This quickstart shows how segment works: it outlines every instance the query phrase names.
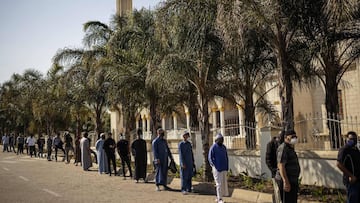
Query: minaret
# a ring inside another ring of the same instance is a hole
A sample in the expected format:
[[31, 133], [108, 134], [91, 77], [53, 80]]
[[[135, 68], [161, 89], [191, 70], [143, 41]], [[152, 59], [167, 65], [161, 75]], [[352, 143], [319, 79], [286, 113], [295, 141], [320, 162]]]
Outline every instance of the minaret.
[[127, 13], [132, 11], [132, 0], [116, 0], [116, 14], [119, 16], [123, 16]]

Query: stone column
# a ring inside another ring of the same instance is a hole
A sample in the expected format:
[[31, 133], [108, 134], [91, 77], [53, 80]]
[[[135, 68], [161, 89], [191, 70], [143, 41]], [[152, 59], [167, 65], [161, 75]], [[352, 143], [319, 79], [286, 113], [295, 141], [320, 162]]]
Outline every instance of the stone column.
[[244, 128], [244, 116], [242, 107], [239, 105], [237, 105], [238, 110], [239, 122], [239, 133], [240, 137], [243, 137], [241, 138], [245, 137]]
[[261, 165], [261, 174], [266, 174], [266, 178], [271, 178], [271, 172], [268, 168], [266, 164], [266, 151], [267, 143], [271, 140], [271, 136], [272, 132], [271, 133], [271, 128], [267, 127], [263, 127], [265, 128], [261, 128], [260, 132], [261, 136], [260, 145]]
[[178, 127], [177, 126], [178, 122], [177, 124], [177, 117], [176, 113], [174, 113], [172, 114], [173, 118], [173, 121], [174, 131], [177, 131]]
[[212, 120], [213, 123], [213, 128], [216, 129], [217, 127], [217, 120], [216, 116], [217, 108], [213, 108], [211, 109], [212, 113], [212, 115], [213, 119], [212, 117], [213, 121]]
[[219, 108], [220, 112], [220, 131], [223, 136], [225, 136], [225, 120], [224, 107], [221, 107]]
[[161, 125], [162, 129], [164, 129], [165, 131], [166, 127], [166, 115], [163, 115], [161, 119], [161, 120], [162, 125], [161, 123], [162, 127]]

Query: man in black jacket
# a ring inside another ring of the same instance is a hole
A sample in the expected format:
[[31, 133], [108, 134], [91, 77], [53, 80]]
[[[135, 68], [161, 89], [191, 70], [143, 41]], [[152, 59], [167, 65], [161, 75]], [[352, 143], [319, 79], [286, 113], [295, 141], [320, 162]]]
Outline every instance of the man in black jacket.
[[110, 162], [112, 161], [114, 170], [115, 177], [117, 173], [116, 168], [115, 150], [116, 146], [115, 140], [112, 137], [112, 133], [108, 133], [108, 138], [104, 141], [103, 148], [104, 149], [107, 156], [108, 166], [109, 176], [111, 176], [111, 166]]
[[130, 162], [130, 158], [129, 143], [121, 133], [120, 138], [119, 142], [118, 140], [117, 147], [118, 153], [121, 159], [123, 174], [124, 179], [126, 178], [125, 173], [125, 162], [129, 170], [130, 176], [132, 179], [132, 172]]

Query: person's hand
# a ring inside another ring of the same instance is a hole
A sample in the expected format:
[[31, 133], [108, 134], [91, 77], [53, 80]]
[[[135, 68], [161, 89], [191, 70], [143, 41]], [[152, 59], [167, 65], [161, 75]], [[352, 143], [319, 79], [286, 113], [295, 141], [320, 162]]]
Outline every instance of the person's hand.
[[186, 165], [184, 163], [182, 166], [183, 169], [186, 169]]
[[357, 180], [357, 178], [353, 175], [351, 176], [349, 176], [349, 183], [352, 184], [356, 182]]
[[290, 192], [291, 188], [290, 183], [288, 181], [284, 181], [284, 185], [283, 188], [285, 192]]
[[156, 164], [160, 164], [160, 159], [156, 159]]

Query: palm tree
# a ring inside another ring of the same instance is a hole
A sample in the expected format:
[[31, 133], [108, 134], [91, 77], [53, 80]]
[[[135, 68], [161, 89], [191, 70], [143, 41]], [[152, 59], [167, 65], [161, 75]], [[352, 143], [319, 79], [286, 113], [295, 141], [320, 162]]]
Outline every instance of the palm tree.
[[[353, 66], [360, 55], [360, 28], [359, 30], [360, 17], [358, 14], [360, 7], [358, 1], [351, 0], [335, 1], [319, 1], [303, 0], [297, 8], [299, 11], [299, 22], [301, 22], [304, 37], [307, 44], [309, 54], [312, 60], [313, 69], [312, 74], [316, 75], [325, 88], [325, 104], [328, 115], [328, 126], [330, 133], [331, 146], [335, 149], [341, 146], [341, 128], [338, 122], [341, 118], [337, 116], [339, 113], [339, 103], [338, 86], [341, 81], [344, 74]], [[334, 118], [337, 121], [331, 122]]]
[[[105, 58], [107, 53], [103, 46], [97, 44], [87, 49], [65, 49], [61, 50], [54, 56], [53, 61], [55, 66], [59, 66], [65, 68], [65, 76], [70, 79], [66, 81], [72, 84], [73, 89], [74, 93], [69, 94], [75, 94], [82, 96], [87, 107], [92, 110], [95, 120], [96, 125], [95, 130], [98, 136], [103, 130], [103, 122], [102, 118], [106, 111], [106, 108], [108, 104], [107, 95], [109, 87], [109, 83], [106, 79], [106, 73], [104, 69], [99, 66], [101, 59]], [[92, 27], [85, 23], [84, 29], [87, 31]], [[82, 98], [77, 97], [79, 103]], [[96, 43], [99, 41], [94, 41], [92, 42]]]
[[228, 5], [236, 8], [236, 13], [242, 20], [247, 27], [251, 27], [254, 29], [260, 29], [258, 33], [261, 34], [262, 38], [266, 41], [276, 57], [277, 62], [279, 85], [279, 94], [281, 102], [282, 116], [282, 120], [284, 129], [289, 130], [294, 129], [293, 95], [293, 81], [299, 81], [301, 78], [298, 68], [300, 63], [297, 59], [297, 55], [301, 47], [298, 46], [299, 24], [297, 17], [296, 2], [292, 1], [268, 0], [263, 0], [259, 1], [255, 0], [246, 0], [241, 3], [238, 1], [229, 1]]
[[197, 102], [199, 109], [199, 126], [202, 138], [203, 151], [205, 171], [204, 176], [204, 180], [208, 181], [212, 179], [211, 168], [208, 162], [207, 157], [209, 149], [209, 133], [209, 120], [208, 103], [215, 93], [213, 92], [219, 69], [218, 60], [222, 52], [223, 46], [221, 39], [216, 31], [217, 2], [213, 0], [207, 1], [175, 0], [166, 1], [158, 10], [159, 29], [163, 32], [161, 38], [173, 53], [167, 57], [171, 57], [175, 64], [183, 64], [176, 66], [171, 66], [173, 71], [182, 79], [187, 81], [196, 88], [198, 98]]
[[[272, 88], [266, 91], [264, 91], [265, 82], [269, 80], [274, 75], [275, 67], [275, 59], [270, 49], [265, 42], [255, 30], [246, 27], [234, 13], [231, 7], [222, 6], [219, 16], [219, 30], [222, 30], [225, 43], [225, 49], [223, 58], [225, 67], [222, 75], [222, 79], [225, 83], [223, 93], [225, 97], [236, 103], [239, 106], [244, 109], [245, 117], [245, 124], [248, 126], [252, 126], [256, 123], [255, 116], [256, 110], [265, 109], [273, 109], [271, 108], [260, 108], [266, 103], [265, 96]], [[247, 149], [256, 149], [256, 136], [255, 129], [251, 127], [245, 127], [246, 137], [246, 145]], [[271, 112], [267, 112], [267, 116], [271, 114]], [[243, 105], [239, 102], [244, 101]]]

